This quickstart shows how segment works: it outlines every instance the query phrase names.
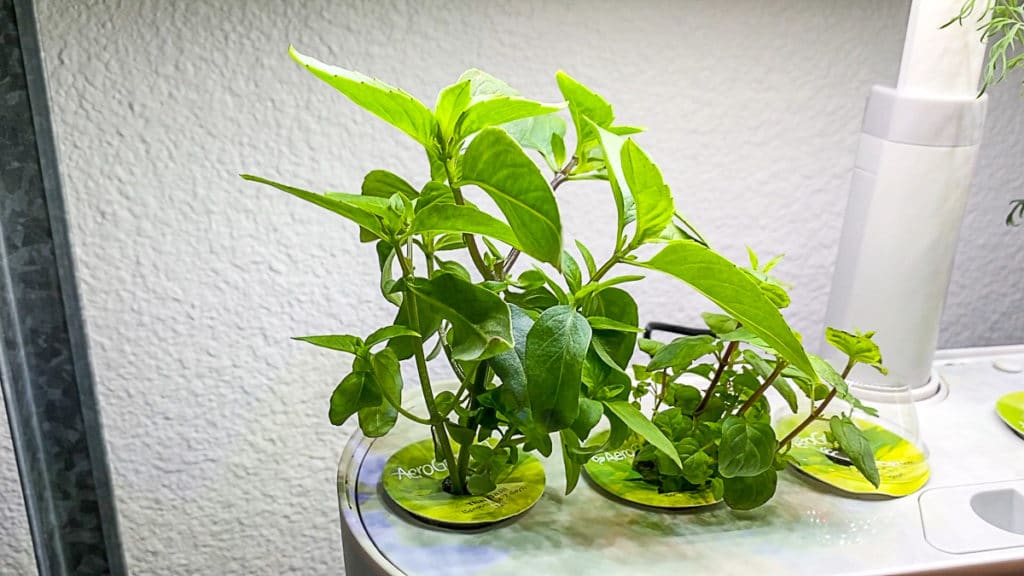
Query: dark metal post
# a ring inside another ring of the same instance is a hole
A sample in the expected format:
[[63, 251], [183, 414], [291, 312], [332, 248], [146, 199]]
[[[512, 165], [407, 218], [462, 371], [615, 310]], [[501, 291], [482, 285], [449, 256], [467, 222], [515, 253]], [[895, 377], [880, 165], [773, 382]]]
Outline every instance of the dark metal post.
[[31, 0], [0, 0], [0, 380], [8, 414], [40, 576], [126, 574], [95, 394], [76, 287], [39, 43]]

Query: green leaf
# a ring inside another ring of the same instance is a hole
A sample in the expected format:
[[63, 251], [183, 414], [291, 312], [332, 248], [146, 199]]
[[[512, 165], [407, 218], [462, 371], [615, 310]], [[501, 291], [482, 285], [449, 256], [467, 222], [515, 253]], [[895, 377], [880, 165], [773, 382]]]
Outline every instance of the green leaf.
[[442, 273], [428, 279], [417, 278], [407, 281], [407, 287], [421, 305], [432, 310], [438, 315], [450, 322], [452, 326], [452, 358], [458, 360], [479, 360], [489, 358], [510, 349], [512, 345], [511, 322], [509, 308], [499, 296], [488, 290], [470, 283], [452, 274]]
[[605, 317], [599, 316], [590, 316], [588, 321], [593, 329], [635, 333], [642, 333], [644, 330], [636, 326]]
[[387, 235], [383, 230], [381, 222], [373, 212], [386, 210], [387, 200], [357, 195], [345, 195], [334, 193], [330, 197], [286, 185], [253, 175], [244, 174], [240, 176], [246, 180], [271, 186], [342, 216], [356, 223], [376, 236], [385, 239]]
[[578, 264], [574, 258], [567, 251], [563, 251], [561, 267], [564, 277], [569, 288], [570, 292], [576, 292], [582, 287], [582, 274]]
[[[431, 308], [422, 306], [419, 310], [419, 326], [412, 326], [408, 313], [408, 302], [402, 301], [393, 324], [395, 325], [408, 326], [424, 338], [428, 338], [438, 330], [442, 318]], [[391, 339], [387, 347], [393, 349], [398, 358], [404, 360], [413, 356], [417, 345], [416, 338], [411, 336], [399, 336]]]
[[465, 447], [459, 449], [468, 449], [468, 447], [472, 445], [475, 435], [474, 430], [466, 427], [455, 424], [450, 421], [445, 421], [445, 427], [453, 440], [462, 447]]
[[450, 188], [445, 183], [434, 181], [430, 181], [424, 187], [415, 203], [414, 211], [418, 213], [433, 205], [442, 204], [454, 204], [454, 197]]
[[434, 115], [441, 129], [443, 136], [447, 138], [455, 134], [455, 127], [460, 117], [469, 105], [471, 100], [471, 84], [469, 80], [463, 80], [443, 89], [438, 96], [435, 107]]
[[737, 416], [728, 416], [722, 424], [722, 438], [719, 448], [719, 472], [725, 478], [755, 476], [772, 467], [778, 443], [774, 432], [770, 425], [758, 422], [750, 422]]
[[321, 347], [353, 354], [357, 354], [364, 345], [364, 343], [361, 338], [350, 335], [321, 335], [315, 336], [294, 337], [293, 340], [303, 341]]
[[573, 451], [579, 449], [581, 443], [578, 437], [569, 429], [565, 429], [560, 431], [563, 461], [566, 484], [565, 494], [568, 495], [574, 490], [579, 480], [582, 466], [573, 456]]
[[487, 494], [495, 490], [497, 487], [493, 480], [486, 474], [473, 474], [467, 480], [467, 489], [471, 495], [479, 496]]
[[585, 286], [575, 294], [577, 301], [585, 297], [592, 294], [598, 294], [606, 289], [620, 284], [639, 281], [646, 278], [642, 275], [624, 275], [622, 276], [614, 277], [605, 281], [594, 284], [589, 284]]
[[520, 93], [503, 81], [484, 71], [477, 69], [469, 69], [462, 74], [459, 79], [460, 81], [467, 80], [471, 83], [471, 96], [474, 101], [482, 100], [496, 95], [513, 96], [518, 96]]
[[560, 110], [563, 106], [543, 103], [517, 97], [505, 96], [496, 96], [472, 103], [460, 117], [455, 130], [456, 140], [461, 140], [487, 127], [497, 126], [526, 118], [544, 115]]
[[369, 348], [377, 344], [397, 337], [406, 336], [420, 336], [417, 332], [405, 326], [396, 325], [392, 325], [377, 330], [369, 335], [365, 341], [365, 346]]
[[560, 71], [555, 75], [560, 90], [568, 105], [576, 129], [577, 139], [576, 157], [584, 164], [589, 161], [589, 151], [597, 144], [598, 136], [587, 120], [599, 127], [609, 127], [614, 120], [614, 115], [611, 105], [600, 96], [564, 72]]
[[535, 421], [548, 431], [556, 431], [569, 427], [578, 416], [582, 366], [592, 335], [591, 329], [585, 318], [569, 306], [562, 305], [552, 307], [542, 313], [528, 333], [525, 352], [525, 368], [530, 405]]
[[289, 47], [289, 53], [293, 59], [319, 78], [341, 92], [356, 104], [403, 131], [424, 146], [431, 146], [435, 132], [435, 119], [433, 114], [427, 107], [410, 95], [398, 89], [359, 73], [328, 65], [310, 57], [302, 55], [293, 47]]
[[570, 427], [573, 432], [580, 438], [587, 438], [592, 430], [600, 420], [603, 413], [603, 406], [600, 402], [587, 398], [581, 398], [579, 412], [577, 417]]
[[559, 266], [562, 250], [561, 223], [557, 205], [551, 188], [537, 167], [505, 132], [496, 128], [490, 128], [482, 131], [470, 144], [463, 158], [462, 171], [462, 184], [472, 184], [480, 187], [492, 198], [504, 215], [518, 239], [524, 253], [555, 266]]
[[488, 236], [513, 247], [520, 248], [520, 243], [512, 230], [508, 225], [484, 212], [468, 205], [442, 204], [434, 204], [424, 209], [417, 214], [410, 229], [411, 234], [421, 234], [431, 232], [467, 233]]
[[865, 435], [847, 415], [841, 416], [832, 416], [829, 422], [831, 434], [837, 442], [843, 453], [848, 456], [853, 464], [870, 483], [877, 488], [880, 484], [880, 478], [874, 456], [874, 452]]
[[883, 374], [887, 374], [887, 370], [882, 364], [882, 359], [879, 347], [872, 340], [873, 332], [863, 333], [859, 332], [851, 333], [829, 327], [826, 331], [826, 341], [845, 354], [855, 362], [870, 365]]
[[670, 440], [633, 405], [626, 401], [605, 402], [605, 405], [629, 428], [641, 436], [653, 446], [670, 458], [671, 461], [681, 468], [682, 464], [675, 448]]
[[777, 485], [777, 473], [774, 468], [769, 468], [755, 476], [724, 478], [724, 500], [729, 507], [736, 510], [751, 510], [768, 502], [775, 493]]
[[346, 376], [336, 388], [332, 394], [330, 401], [329, 419], [334, 426], [341, 426], [353, 415], [364, 408], [378, 406], [383, 402], [379, 390], [375, 387], [372, 374], [364, 371], [354, 371]]
[[779, 282], [761, 272], [748, 270], [744, 270], [757, 284], [766, 297], [779, 309], [783, 309], [789, 306], [791, 302], [789, 295], [785, 287]]
[[[502, 403], [507, 410], [514, 413], [519, 411], [528, 409], [529, 403], [527, 392], [527, 379], [524, 366], [526, 343], [529, 331], [534, 326], [534, 320], [516, 305], [509, 305], [514, 344], [514, 348], [501, 353], [490, 359], [489, 364], [491, 368], [502, 382], [499, 393]], [[524, 414], [522, 420], [526, 419]]]
[[715, 334], [719, 336], [732, 332], [738, 329], [739, 323], [734, 319], [726, 315], [713, 313], [703, 313], [702, 318], [710, 330]]
[[624, 194], [623, 190], [627, 188], [623, 176], [623, 169], [621, 165], [622, 150], [626, 140], [607, 131], [585, 118], [585, 123], [597, 136], [596, 140], [602, 151], [608, 178], [617, 210], [617, 234], [621, 236], [626, 225], [631, 221], [630, 213], [634, 208], [632, 197]]
[[440, 416], [446, 417], [456, 405], [457, 399], [453, 393], [449, 391], [443, 391], [436, 396], [434, 400], [437, 411]]
[[846, 381], [827, 361], [820, 357], [812, 354], [810, 357], [811, 362], [814, 367], [817, 374], [824, 382], [836, 389], [837, 395], [840, 399], [844, 400], [854, 408], [858, 409], [865, 413], [873, 416], [877, 416], [878, 412], [875, 408], [865, 405], [849, 391], [849, 387]]
[[706, 453], [699, 449], [683, 459], [681, 472], [683, 477], [692, 484], [699, 486], [704, 484], [714, 472], [714, 460]]
[[362, 195], [367, 196], [388, 199], [397, 193], [411, 200], [418, 198], [419, 194], [411, 185], [399, 176], [388, 171], [384, 170], [373, 170], [365, 175], [361, 188]]
[[401, 402], [403, 383], [399, 362], [393, 351], [389, 349], [385, 349], [372, 357], [373, 376], [375, 383], [379, 388], [384, 400], [380, 405], [361, 408], [358, 412], [359, 424], [364, 435], [370, 438], [374, 438], [384, 436], [393, 428], [397, 421], [398, 413], [390, 401]]
[[703, 395], [700, 390], [692, 386], [674, 383], [668, 385], [665, 395], [664, 401], [667, 405], [680, 408], [684, 414], [692, 414], [699, 405]]
[[[540, 152], [542, 156], [553, 171], [558, 169], [564, 161], [564, 145], [563, 141], [566, 131], [566, 122], [558, 113], [553, 113], [519, 120], [501, 126], [520, 146]], [[557, 148], [561, 144], [561, 149]]]
[[781, 378], [777, 378], [773, 381], [772, 386], [780, 395], [786, 403], [793, 414], [797, 413], [799, 405], [798, 404], [798, 399], [793, 389], [785, 379]]
[[621, 151], [621, 164], [623, 175], [632, 195], [636, 209], [636, 225], [634, 237], [631, 242], [634, 247], [646, 242], [657, 239], [672, 220], [674, 211], [673, 197], [658, 168], [649, 158], [630, 138], [624, 144]]
[[760, 337], [783, 358], [809, 375], [814, 374], [810, 361], [800, 342], [778, 310], [762, 293], [752, 279], [729, 261], [701, 244], [683, 240], [669, 243], [649, 261], [637, 265], [667, 273], [687, 283], [703, 294], [737, 320], [746, 328]]
[[648, 371], [654, 371], [672, 368], [678, 371], [686, 370], [695, 360], [714, 352], [717, 348], [714, 337], [705, 335], [698, 336], [686, 336], [675, 339], [656, 352], [647, 367]]
[[[584, 308], [584, 312], [587, 316], [604, 317], [625, 325], [636, 326], [640, 323], [637, 304], [629, 293], [617, 288], [608, 288], [592, 296]], [[615, 367], [622, 369], [627, 368], [632, 358], [636, 346], [637, 334], [631, 331], [606, 330], [602, 329], [594, 333], [594, 340], [600, 343], [615, 362]]]
[[593, 277], [597, 269], [595, 261], [593, 256], [587, 247], [580, 241], [576, 240], [575, 243], [585, 263], [588, 273], [588, 277]]
[[[361, 195], [388, 200], [398, 193], [401, 197], [412, 200], [419, 196], [418, 192], [402, 178], [390, 172], [383, 170], [373, 170], [364, 177], [361, 189]], [[368, 229], [360, 228], [360, 242], [370, 242], [377, 238], [376, 234]], [[328, 198], [333, 198], [334, 194], [327, 193]]]

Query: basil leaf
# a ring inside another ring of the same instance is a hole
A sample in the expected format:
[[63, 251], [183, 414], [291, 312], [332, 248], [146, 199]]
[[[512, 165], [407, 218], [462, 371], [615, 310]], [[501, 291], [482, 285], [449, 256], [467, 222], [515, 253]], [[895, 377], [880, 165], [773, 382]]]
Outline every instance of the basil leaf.
[[572, 424], [570, 428], [579, 438], [587, 438], [592, 430], [600, 420], [603, 413], [603, 407], [601, 403], [588, 398], [581, 398], [578, 416]]
[[752, 510], [768, 502], [775, 493], [777, 485], [777, 473], [774, 468], [770, 468], [754, 476], [724, 478], [724, 500], [729, 507], [736, 510]]
[[373, 355], [372, 362], [374, 384], [380, 388], [380, 393], [383, 399], [380, 405], [361, 408], [358, 412], [359, 424], [364, 435], [370, 438], [382, 437], [396, 425], [398, 414], [391, 402], [401, 402], [403, 383], [399, 362], [393, 351], [385, 348], [381, 353]]
[[840, 416], [832, 416], [829, 421], [830, 431], [844, 454], [848, 456], [859, 472], [876, 488], [880, 486], [880, 478], [874, 455], [874, 451], [864, 434], [847, 415]]
[[559, 267], [562, 250], [562, 232], [559, 212], [550, 186], [537, 167], [508, 134], [498, 128], [489, 128], [482, 131], [469, 145], [463, 158], [462, 169], [462, 184], [473, 184], [484, 190], [493, 200], [504, 215], [519, 241], [523, 252], [540, 260]]
[[569, 306], [559, 305], [548, 309], [542, 313], [528, 333], [525, 352], [525, 370], [527, 377], [527, 387], [532, 413], [536, 422], [546, 431], [556, 431], [569, 427], [578, 416], [582, 366], [592, 335], [591, 329], [585, 318]]
[[314, 336], [294, 337], [293, 340], [304, 341], [320, 347], [356, 354], [363, 348], [364, 344], [361, 338], [350, 335], [321, 335], [319, 336]]
[[293, 187], [253, 175], [244, 174], [240, 176], [245, 180], [268, 185], [283, 191], [349, 219], [379, 238], [387, 238], [381, 222], [374, 212], [383, 213], [387, 206], [387, 200], [357, 195], [346, 195], [335, 193], [329, 196], [312, 192]]
[[471, 84], [469, 80], [462, 80], [443, 89], [438, 95], [434, 111], [434, 115], [441, 129], [442, 134], [446, 139], [454, 135], [456, 123], [471, 101]]
[[621, 164], [623, 175], [632, 195], [636, 209], [636, 228], [631, 244], [636, 247], [645, 242], [657, 239], [672, 220], [674, 209], [673, 197], [669, 188], [665, 183], [659, 169], [630, 138], [623, 145], [621, 152]]
[[774, 455], [779, 443], [770, 425], [758, 422], [750, 422], [737, 416], [728, 416], [722, 424], [722, 437], [719, 449], [719, 472], [725, 478], [755, 476], [770, 468], [774, 461]]
[[407, 281], [407, 288], [422, 305], [452, 323], [452, 358], [458, 360], [479, 360], [489, 358], [510, 349], [512, 345], [511, 322], [509, 308], [500, 297], [487, 289], [470, 283], [450, 273], [441, 273], [429, 279], [415, 278]]
[[613, 402], [606, 402], [605, 406], [629, 428], [644, 438], [649, 443], [667, 456], [677, 466], [681, 469], [682, 465], [676, 449], [670, 440], [633, 405], [625, 401], [617, 401]]
[[329, 420], [334, 426], [341, 426], [353, 415], [362, 409], [368, 407], [379, 406], [383, 400], [373, 381], [373, 375], [369, 372], [359, 370], [348, 374], [335, 389], [330, 400]]
[[855, 362], [870, 365], [883, 374], [887, 374], [887, 370], [882, 365], [882, 359], [879, 347], [871, 339], [874, 333], [851, 333], [829, 327], [826, 331], [826, 341], [845, 354]]
[[459, 119], [455, 130], [456, 137], [459, 141], [485, 128], [500, 125], [527, 118], [548, 114], [562, 109], [563, 105], [546, 104], [517, 97], [499, 95], [479, 101], [470, 105], [463, 113]]
[[471, 206], [450, 204], [433, 204], [416, 214], [410, 230], [411, 234], [420, 234], [428, 232], [444, 232], [477, 234], [490, 237], [516, 248], [521, 248], [519, 241], [510, 227], [505, 223], [490, 215]]
[[686, 369], [696, 360], [715, 351], [717, 346], [713, 337], [705, 335], [698, 336], [686, 336], [675, 339], [660, 349], [655, 353], [647, 367], [647, 371], [656, 371], [671, 368], [678, 372]]
[[577, 136], [577, 146], [575, 155], [582, 165], [580, 170], [587, 169], [593, 155], [592, 150], [598, 143], [598, 137], [594, 127], [609, 127], [614, 120], [614, 115], [611, 105], [603, 98], [564, 72], [559, 71], [556, 75], [558, 86], [569, 107], [570, 113], [574, 123]]
[[409, 94], [382, 82], [359, 73], [328, 65], [314, 58], [300, 54], [294, 47], [289, 47], [289, 53], [293, 59], [319, 78], [341, 92], [356, 104], [403, 131], [424, 146], [430, 146], [434, 138], [436, 122], [433, 113], [424, 105]]
[[405, 326], [393, 325], [379, 329], [372, 333], [366, 338], [365, 345], [368, 348], [382, 342], [387, 341], [393, 338], [405, 336], [420, 336], [417, 332]]
[[761, 338], [783, 358], [810, 376], [815, 374], [809, 359], [800, 342], [776, 307], [765, 297], [757, 285], [737, 267], [726, 259], [699, 243], [683, 240], [669, 243], [650, 260], [636, 265], [667, 273], [687, 283], [710, 299], [749, 330]]

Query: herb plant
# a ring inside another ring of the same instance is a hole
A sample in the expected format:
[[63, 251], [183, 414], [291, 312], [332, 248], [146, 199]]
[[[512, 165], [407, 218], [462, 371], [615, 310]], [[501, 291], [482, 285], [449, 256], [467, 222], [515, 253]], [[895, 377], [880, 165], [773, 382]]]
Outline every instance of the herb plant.
[[[424, 149], [429, 169], [418, 186], [382, 169], [367, 173], [360, 193], [311, 192], [247, 174], [242, 178], [272, 186], [357, 223], [360, 236], [378, 255], [382, 302], [396, 307], [394, 322], [367, 335], [316, 335], [298, 339], [352, 355], [352, 367], [331, 395], [329, 417], [336, 426], [355, 416], [365, 436], [387, 435], [400, 415], [430, 428], [437, 458], [450, 472], [442, 487], [454, 495], [487, 494], [524, 452], [553, 453], [553, 432], [565, 464], [567, 492], [576, 486], [582, 465], [594, 454], [618, 447], [634, 434], [647, 442], [637, 466], [669, 490], [688, 486], [671, 479], [678, 467], [689, 484], [721, 481], [728, 501], [741, 508], [765, 501], [761, 474], [773, 474], [787, 441], [777, 444], [762, 393], [791, 379], [823, 407], [835, 396], [851, 399], [842, 377], [821, 360], [808, 355], [778, 310], [789, 297], [765, 269], [742, 270], [714, 251], [679, 212], [657, 166], [630, 136], [642, 130], [618, 123], [612, 108], [603, 98], [564, 72], [555, 76], [565, 104], [547, 104], [525, 98], [502, 81], [473, 69], [439, 93], [433, 110], [405, 92], [359, 73], [329, 66], [290, 49], [291, 56], [305, 68], [362, 107], [408, 135]], [[646, 271], [662, 272], [690, 285], [725, 312], [709, 319], [720, 338], [675, 341], [662, 348], [641, 340], [641, 347], [655, 354], [637, 382], [627, 373], [638, 345], [638, 305], [623, 287], [642, 280]], [[580, 241], [570, 247], [564, 238], [555, 191], [575, 180], [606, 180], [617, 215], [612, 252], [599, 259]], [[835, 424], [835, 439], [862, 471], [870, 472], [871, 452], [847, 417]], [[413, 362], [426, 411], [418, 414], [402, 406], [402, 362]], [[851, 362], [877, 362], [869, 337], [834, 332], [829, 336], [850, 354]], [[437, 357], [446, 362], [458, 386], [435, 389], [427, 364]], [[640, 398], [655, 393], [660, 410], [653, 423], [640, 410]], [[715, 371], [704, 391], [678, 382], [684, 374], [707, 375]], [[587, 442], [603, 419], [610, 433], [604, 442]], [[485, 194], [498, 209], [490, 214], [471, 199]], [[537, 154], [550, 174], [547, 178], [527, 152]], [[687, 362], [716, 355], [719, 365]], [[757, 491], [757, 496], [735, 496], [737, 490]], [[685, 417], [694, 424], [686, 430], [677, 421]], [[576, 137], [566, 140], [570, 122]], [[754, 347], [739, 353], [740, 343]]]
[[[976, 15], [981, 41], [990, 44], [983, 72], [983, 81], [979, 96], [991, 86], [1005, 80], [1007, 73], [1024, 68], [1024, 2], [1020, 0], [987, 0], [982, 4], [976, 0], [966, 0], [959, 13], [942, 27], [948, 27], [954, 24], [963, 25], [972, 15]], [[1019, 226], [1024, 220], [1024, 199], [1010, 201], [1011, 209], [1006, 218], [1006, 225], [1011, 226]]]

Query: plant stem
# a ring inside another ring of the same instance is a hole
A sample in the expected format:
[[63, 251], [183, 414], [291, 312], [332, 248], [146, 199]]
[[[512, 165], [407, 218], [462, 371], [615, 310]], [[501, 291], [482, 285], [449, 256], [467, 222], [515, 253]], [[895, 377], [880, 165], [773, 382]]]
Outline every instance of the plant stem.
[[724, 371], [727, 366], [732, 355], [738, 347], [739, 341], [731, 341], [728, 345], [722, 356], [721, 360], [715, 374], [708, 387], [703, 398], [694, 413], [698, 414], [704, 410], [709, 402], [712, 395], [719, 382]]
[[[829, 394], [825, 397], [820, 405], [812, 411], [810, 415], [787, 435], [779, 444], [780, 450], [791, 443], [794, 438], [821, 415], [829, 404], [837, 395], [838, 389], [833, 387]], [[848, 362], [841, 375], [844, 381], [856, 363], [851, 358]]]
[[[463, 233], [463, 239], [469, 251], [475, 266], [485, 280], [489, 280], [493, 279], [492, 271], [487, 268], [474, 235], [467, 233]], [[445, 172], [454, 197], [455, 204], [460, 205], [464, 205], [464, 198], [459, 187], [455, 186], [455, 179], [450, 165], [450, 161], [446, 160], [444, 163]]]
[[[551, 187], [553, 192], [557, 190], [560, 185], [569, 179], [569, 175], [579, 161], [573, 156], [562, 169], [558, 171], [550, 182]], [[512, 248], [505, 258], [505, 262], [502, 271], [502, 277], [508, 276], [520, 254], [518, 249]]]
[[774, 370], [758, 389], [750, 396], [737, 412], [736, 415], [740, 416], [746, 412], [766, 391], [770, 387], [783, 371], [787, 364], [784, 360], [780, 360]]
[[[444, 422], [437, 412], [423, 348], [423, 336], [415, 336], [414, 354], [422, 393], [424, 398], [425, 404], [431, 417], [431, 424], [436, 440], [440, 447], [449, 470], [456, 470], [457, 463]], [[410, 322], [413, 326], [419, 326], [419, 316], [418, 305], [414, 296], [411, 291], [406, 290], [405, 294]], [[414, 276], [411, 262], [401, 255], [397, 249], [396, 254], [405, 277], [410, 281]], [[458, 475], [449, 472], [453, 494], [466, 494], [465, 489]]]
[[[486, 361], [481, 361], [476, 367], [473, 386], [468, 388], [470, 403], [469, 409], [472, 411], [478, 407], [477, 396], [483, 388], [489, 372], [489, 368]], [[469, 446], [460, 446], [458, 457], [456, 474], [459, 478], [459, 483], [465, 487], [468, 473], [468, 468], [470, 457], [470, 453]], [[475, 418], [469, 418], [466, 423], [467, 427], [473, 430], [473, 437], [476, 437], [479, 427], [475, 421]]]
[[654, 409], [654, 411], [656, 414], [661, 405], [666, 392], [667, 380], [667, 369], [661, 371], [662, 376], [661, 381], [660, 393], [657, 394]]

